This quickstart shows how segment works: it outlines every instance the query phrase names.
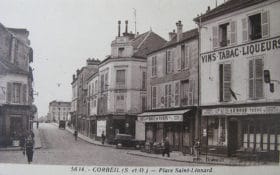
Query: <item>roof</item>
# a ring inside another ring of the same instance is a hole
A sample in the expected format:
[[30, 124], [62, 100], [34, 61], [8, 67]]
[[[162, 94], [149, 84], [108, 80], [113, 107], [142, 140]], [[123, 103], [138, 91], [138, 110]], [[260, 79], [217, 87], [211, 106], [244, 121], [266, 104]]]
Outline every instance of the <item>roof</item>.
[[152, 31], [148, 31], [148, 32], [142, 34], [137, 37], [133, 40], [132, 45], [136, 51], [133, 56], [135, 57], [146, 58], [147, 58], [148, 53], [149, 53], [154, 50], [156, 50], [162, 47], [166, 42], [167, 41], [160, 36]]
[[165, 49], [169, 47], [171, 47], [183, 42], [196, 38], [198, 38], [198, 29], [196, 28], [194, 29], [192, 29], [182, 33], [182, 37], [178, 42], [177, 39], [177, 34], [175, 34], [173, 38], [162, 46], [161, 48], [154, 50], [150, 51], [148, 55], [161, 50]]
[[201, 22], [203, 22], [214, 18], [219, 16], [233, 12], [250, 6], [264, 2], [269, 0], [228, 0], [228, 1], [224, 3], [209, 11], [208, 11], [204, 14], [195, 18], [194, 20], [195, 22], [199, 22], [201, 17]]
[[0, 73], [11, 73], [20, 74], [24, 74], [28, 75], [29, 73], [29, 72], [20, 68], [15, 65], [4, 59], [0, 58]]

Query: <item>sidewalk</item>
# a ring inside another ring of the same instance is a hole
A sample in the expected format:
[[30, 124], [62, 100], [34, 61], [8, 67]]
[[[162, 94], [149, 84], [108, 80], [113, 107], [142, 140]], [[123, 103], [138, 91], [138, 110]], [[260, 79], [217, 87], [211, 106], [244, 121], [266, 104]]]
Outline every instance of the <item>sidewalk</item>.
[[156, 159], [162, 159], [176, 161], [181, 162], [192, 163], [208, 165], [212, 165], [231, 166], [250, 166], [269, 165], [279, 165], [278, 163], [270, 162], [266, 162], [246, 161], [241, 161], [236, 158], [223, 157], [213, 156], [208, 156], [208, 157], [206, 162], [206, 157], [205, 155], [201, 155], [199, 160], [195, 160], [195, 157], [189, 154], [185, 155], [181, 152], [174, 151], [170, 153], [170, 157], [162, 157], [162, 155], [160, 154], [154, 154], [142, 152], [138, 150], [133, 150], [126, 153], [135, 156], [137, 156], [148, 157]]
[[[39, 133], [40, 129], [38, 129], [35, 127], [33, 128], [34, 138], [35, 144], [34, 148], [37, 149], [43, 148], [42, 147], [41, 141]], [[18, 146], [16, 147], [11, 147], [13, 146], [10, 147], [0, 148], [0, 151], [20, 151], [21, 149], [22, 148]]]
[[[99, 146], [110, 147], [114, 147], [114, 145], [109, 145], [111, 144], [104, 143], [104, 145], [99, 141], [94, 140], [88, 137], [83, 135], [84, 134], [78, 133], [78, 137], [83, 140], [95, 145]], [[74, 130], [68, 127], [66, 127], [66, 130], [71, 133], [73, 134], [74, 132]], [[58, 127], [58, 124], [56, 123], [51, 123], [53, 124]]]

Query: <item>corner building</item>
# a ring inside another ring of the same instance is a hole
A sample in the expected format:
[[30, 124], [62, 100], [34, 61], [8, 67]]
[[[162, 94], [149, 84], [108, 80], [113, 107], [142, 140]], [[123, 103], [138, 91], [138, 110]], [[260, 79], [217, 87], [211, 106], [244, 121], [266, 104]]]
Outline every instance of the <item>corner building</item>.
[[[272, 0], [230, 0], [212, 10], [209, 10], [204, 14], [193, 20], [199, 25], [200, 33], [200, 57], [199, 61], [200, 67], [202, 121], [201, 122], [201, 137], [203, 152], [210, 154], [217, 154], [230, 156], [234, 156], [244, 152], [260, 155], [260, 158], [272, 160], [277, 160], [280, 148], [280, 67], [280, 25], [279, 21], [280, 11], [280, 1]], [[271, 85], [264, 82], [264, 70], [270, 71]], [[274, 91], [270, 89], [273, 85]]]

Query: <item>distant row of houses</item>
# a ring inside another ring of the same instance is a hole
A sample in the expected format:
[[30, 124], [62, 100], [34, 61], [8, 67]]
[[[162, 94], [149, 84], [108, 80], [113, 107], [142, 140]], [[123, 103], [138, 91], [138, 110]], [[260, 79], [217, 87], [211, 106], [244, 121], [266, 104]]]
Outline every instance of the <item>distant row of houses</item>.
[[5, 146], [9, 146], [13, 144], [17, 145], [18, 141], [22, 134], [26, 133], [32, 129], [32, 124], [34, 116], [37, 110], [33, 103], [33, 76], [32, 69], [29, 64], [33, 62], [33, 51], [30, 46], [30, 42], [28, 38], [30, 32], [25, 29], [13, 28], [8, 28], [0, 23], [0, 147]]
[[125, 21], [125, 32], [121, 35], [121, 21], [118, 22], [118, 36], [111, 42], [111, 54], [105, 60], [87, 59], [87, 65], [80, 69], [73, 75], [72, 90], [71, 122], [73, 127], [83, 134], [93, 139], [100, 139], [101, 133], [105, 132], [108, 143], [119, 133], [131, 134], [137, 139], [143, 139], [149, 142], [161, 142], [163, 138], [168, 137], [172, 149], [189, 153], [195, 140], [200, 140], [203, 153], [233, 156], [239, 151], [263, 152], [272, 159], [276, 159], [275, 155], [280, 149], [280, 59], [280, 24], [278, 18], [280, 14], [279, 10], [280, 4], [279, 0], [230, 0], [213, 9], [209, 9], [203, 14], [193, 19], [198, 27], [184, 32], [181, 20], [176, 23], [177, 31], [169, 32], [169, 40], [167, 41], [152, 31], [137, 35], [127, 32], [128, 25]]

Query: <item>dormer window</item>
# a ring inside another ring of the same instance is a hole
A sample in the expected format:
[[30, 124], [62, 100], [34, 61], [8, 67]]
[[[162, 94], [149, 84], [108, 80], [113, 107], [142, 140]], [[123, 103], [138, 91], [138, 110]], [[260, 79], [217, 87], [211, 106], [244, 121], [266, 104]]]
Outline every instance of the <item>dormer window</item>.
[[120, 48], [118, 48], [118, 57], [123, 57], [124, 55], [124, 48], [122, 47]]

